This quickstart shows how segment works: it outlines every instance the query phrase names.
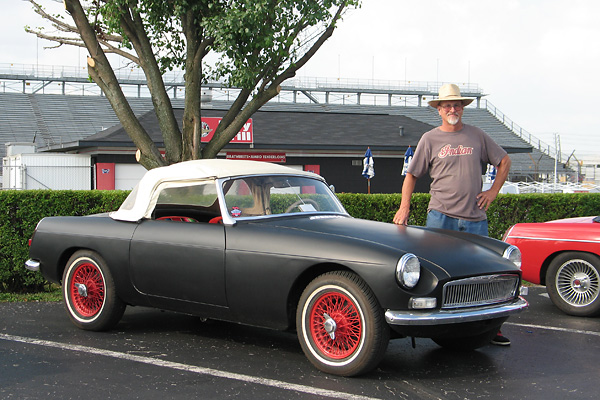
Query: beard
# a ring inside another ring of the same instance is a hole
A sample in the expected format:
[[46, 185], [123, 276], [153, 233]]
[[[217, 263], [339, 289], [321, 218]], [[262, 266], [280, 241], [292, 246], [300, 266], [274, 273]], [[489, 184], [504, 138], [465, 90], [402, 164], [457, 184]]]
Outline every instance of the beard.
[[460, 119], [458, 115], [454, 115], [454, 114], [452, 115], [448, 115], [447, 118], [448, 123], [453, 126], [457, 125]]

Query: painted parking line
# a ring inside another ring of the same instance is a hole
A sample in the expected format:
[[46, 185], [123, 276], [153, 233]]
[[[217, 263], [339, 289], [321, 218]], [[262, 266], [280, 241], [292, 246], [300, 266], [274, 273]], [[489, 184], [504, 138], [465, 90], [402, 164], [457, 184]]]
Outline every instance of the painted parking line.
[[253, 376], [228, 372], [215, 369], [201, 367], [151, 358], [108, 350], [85, 346], [69, 344], [20, 336], [9, 335], [0, 333], [0, 339], [10, 341], [36, 345], [55, 348], [63, 350], [73, 351], [137, 362], [160, 367], [164, 367], [192, 373], [212, 376], [227, 379], [231, 379], [254, 384], [262, 385], [285, 390], [289, 390], [307, 394], [337, 399], [352, 400], [378, 400], [376, 398], [323, 389]]
[[556, 327], [528, 324], [505, 322], [503, 325], [519, 326], [520, 327], [540, 329], [556, 331], [571, 333], [581, 334], [595, 336], [600, 336], [600, 332], [589, 331], [572, 329]]

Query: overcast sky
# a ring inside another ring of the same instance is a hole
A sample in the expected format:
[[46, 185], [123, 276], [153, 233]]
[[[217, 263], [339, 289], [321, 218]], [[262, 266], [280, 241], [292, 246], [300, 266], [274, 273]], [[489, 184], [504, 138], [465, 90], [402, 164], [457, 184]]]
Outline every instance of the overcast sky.
[[[553, 145], [557, 134], [560, 140], [562, 152], [568, 156], [573, 152], [578, 160], [600, 162], [600, 121], [594, 108], [600, 87], [600, 24], [596, 21], [600, 13], [600, 2], [596, 0], [508, 0], [504, 1], [480, 0], [363, 0], [362, 8], [348, 13], [330, 40], [298, 75], [305, 77], [375, 80], [470, 83], [479, 85], [490, 102], [515, 123], [548, 144]], [[47, 44], [24, 32], [24, 25], [38, 26], [39, 18], [32, 12], [28, 3], [21, 0], [0, 0], [5, 10], [0, 16], [0, 64], [13, 63], [26, 64], [84, 66], [86, 52], [72, 49], [43, 50]]]

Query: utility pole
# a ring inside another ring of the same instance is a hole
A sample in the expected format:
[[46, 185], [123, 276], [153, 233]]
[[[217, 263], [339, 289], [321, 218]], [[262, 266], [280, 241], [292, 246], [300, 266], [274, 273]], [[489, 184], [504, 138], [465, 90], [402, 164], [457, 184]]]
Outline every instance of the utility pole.
[[554, 190], [556, 190], [557, 180], [558, 161], [559, 149], [559, 143], [560, 139], [558, 134], [555, 133], [554, 138], [555, 136], [555, 156], [554, 175]]

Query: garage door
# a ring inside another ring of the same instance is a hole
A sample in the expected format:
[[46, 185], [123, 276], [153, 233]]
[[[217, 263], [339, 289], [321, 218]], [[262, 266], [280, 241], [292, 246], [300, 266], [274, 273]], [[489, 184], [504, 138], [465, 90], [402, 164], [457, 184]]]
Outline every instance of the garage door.
[[115, 169], [115, 190], [129, 190], [133, 189], [146, 172], [146, 169], [142, 166], [138, 164], [116, 164]]

